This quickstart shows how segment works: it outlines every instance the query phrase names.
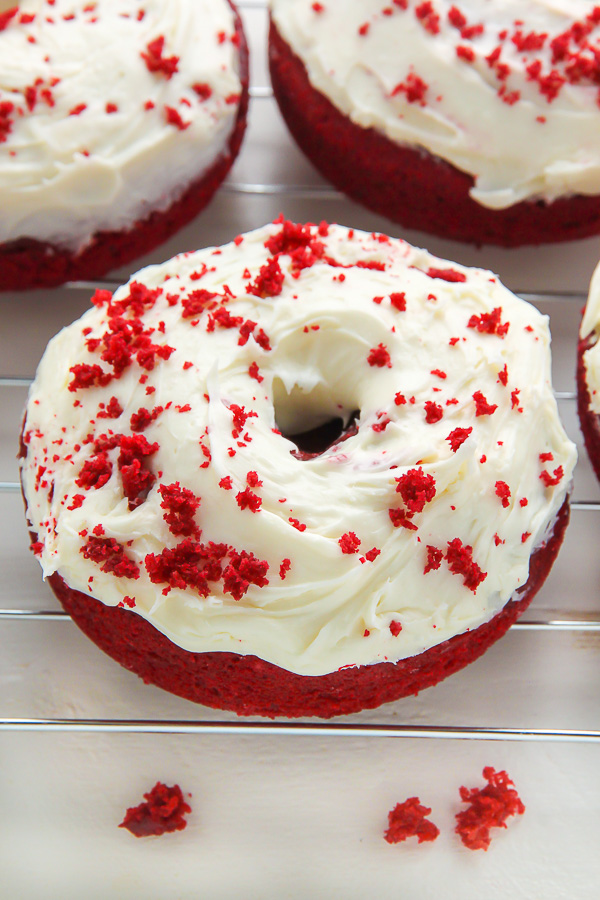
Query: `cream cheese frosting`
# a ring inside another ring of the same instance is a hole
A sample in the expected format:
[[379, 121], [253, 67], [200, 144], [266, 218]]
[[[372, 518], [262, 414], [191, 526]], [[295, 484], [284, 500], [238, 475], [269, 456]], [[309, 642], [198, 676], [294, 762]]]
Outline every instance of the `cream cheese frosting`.
[[580, 338], [584, 340], [589, 339], [591, 346], [583, 353], [583, 361], [590, 402], [590, 409], [600, 416], [600, 345], [598, 341], [600, 334], [600, 264], [595, 268], [590, 284], [589, 293], [580, 328]]
[[[399, 240], [336, 226], [295, 226], [281, 221], [239, 237], [221, 248], [200, 250], [142, 270], [113, 295], [97, 291], [92, 309], [50, 341], [30, 391], [23, 434], [22, 478], [28, 517], [45, 577], [57, 571], [70, 586], [108, 604], [129, 606], [177, 644], [190, 651], [224, 650], [256, 655], [293, 672], [310, 675], [408, 657], [491, 619], [527, 581], [530, 554], [547, 539], [568, 492], [577, 452], [560, 425], [550, 381], [549, 331], [546, 317], [508, 291], [490, 272], [451, 264]], [[339, 416], [346, 426], [357, 414], [357, 426], [317, 456], [300, 458], [292, 436]]]
[[214, 163], [225, 148], [234, 125], [241, 88], [234, 13], [227, 0], [94, 0], [25, 0], [0, 12], [0, 244], [27, 237], [76, 251], [82, 250], [98, 230], [123, 230], [157, 210], [165, 210]]
[[600, 194], [599, 94], [600, 6], [586, 0], [487, 0], [462, 0], [457, 4], [444, 0], [360, 0], [349, 4], [340, 0], [271, 0], [272, 18], [280, 34], [305, 65], [311, 84], [357, 125], [376, 129], [397, 143], [419, 147], [443, 159], [475, 178], [470, 194], [482, 206], [501, 210], [526, 199], [552, 200], [568, 194]]

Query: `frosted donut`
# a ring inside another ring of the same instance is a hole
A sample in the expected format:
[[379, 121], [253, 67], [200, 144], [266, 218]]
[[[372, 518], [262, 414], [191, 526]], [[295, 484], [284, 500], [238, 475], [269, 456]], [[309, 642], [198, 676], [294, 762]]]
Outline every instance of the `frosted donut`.
[[593, 2], [565, 0], [505, 0], [498, 2], [435, 0], [359, 0], [350, 4], [340, 0], [271, 0], [270, 67], [275, 96], [290, 130], [304, 152], [325, 177], [356, 200], [403, 225], [466, 241], [512, 245], [572, 239], [600, 232], [600, 164], [598, 86], [600, 79], [600, 8]]
[[600, 266], [597, 266], [591, 280], [589, 294], [579, 332], [577, 378], [577, 396], [579, 420], [587, 452], [597, 477], [600, 479], [600, 345], [598, 341], [600, 334]]
[[26, 0], [9, 8], [0, 4], [0, 289], [20, 289], [96, 277], [154, 248], [205, 207], [228, 171], [238, 151], [244, 131], [248, 98], [247, 49], [240, 19], [229, 0], [151, 0], [145, 1]]
[[185, 254], [143, 270], [114, 294], [97, 291], [92, 309], [50, 341], [30, 392], [22, 435], [21, 474], [29, 524], [44, 574], [73, 618], [106, 650], [142, 677], [194, 700], [243, 713], [327, 716], [378, 704], [420, 690], [477, 657], [524, 609], [550, 569], [568, 519], [568, 491], [577, 452], [562, 430], [551, 388], [547, 319], [503, 287], [491, 273], [445, 262], [396, 239], [326, 225], [295, 225], [280, 220], [219, 248]]

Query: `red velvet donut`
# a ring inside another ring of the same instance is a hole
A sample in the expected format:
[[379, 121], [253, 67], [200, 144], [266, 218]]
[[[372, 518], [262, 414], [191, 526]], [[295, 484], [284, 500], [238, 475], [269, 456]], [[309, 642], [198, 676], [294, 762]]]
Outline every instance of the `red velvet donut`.
[[324, 716], [350, 713], [416, 693], [478, 658], [517, 619], [544, 582], [564, 537], [575, 449], [560, 426], [550, 384], [549, 332], [545, 318], [502, 286], [491, 273], [450, 263], [395, 239], [333, 225], [298, 225], [281, 219], [221, 247], [188, 253], [144, 270], [115, 292], [96, 291], [91, 310], [51, 340], [30, 390], [20, 449], [21, 476], [33, 549], [56, 596], [84, 632], [117, 661], [147, 681], [197, 702], [247, 715]]
[[269, 65], [274, 93], [286, 124], [302, 151], [327, 180], [354, 200], [407, 228], [417, 229], [444, 237], [479, 244], [495, 244], [508, 247], [580, 239], [600, 232], [600, 196], [569, 193], [550, 202], [538, 199], [523, 200], [503, 209], [485, 208], [468, 194], [474, 183], [473, 177], [419, 146], [397, 143], [375, 128], [356, 124], [311, 84], [305, 65], [271, 20], [269, 36]]
[[[234, 13], [234, 33], [232, 39], [237, 51], [241, 92], [238, 98], [231, 98], [237, 108], [232, 128], [223, 148], [212, 161], [189, 182], [167, 208], [157, 208], [118, 230], [99, 230], [78, 250], [37, 238], [34, 229], [4, 243], [0, 239], [0, 290], [17, 290], [56, 286], [68, 281], [95, 279], [153, 249], [190, 221], [208, 204], [230, 169], [239, 151], [245, 130], [248, 105], [248, 49], [241, 20], [232, 0], [227, 0]], [[150, 50], [141, 56], [140, 67], [146, 64], [159, 84], [171, 77], [169, 62], [179, 58], [166, 56], [167, 51], [150, 43]], [[180, 112], [172, 106], [164, 109], [174, 109], [162, 127], [186, 132], [188, 126]], [[0, 51], [2, 47], [2, 38], [9, 39], [11, 28], [28, 28], [17, 15], [8, 21], [4, 33], [0, 35]], [[210, 85], [196, 84], [197, 102], [210, 96]], [[11, 125], [4, 135], [6, 153], [10, 152]], [[171, 164], [169, 159], [164, 159], [165, 168]], [[77, 14], [81, 19], [84, 14], [79, 10]], [[0, 150], [3, 141], [0, 130]], [[84, 23], [83, 27], [89, 30], [90, 25]], [[156, 112], [148, 105], [149, 113]], [[184, 114], [188, 107], [181, 105]], [[0, 226], [2, 222], [2, 213], [0, 209]], [[107, 110], [113, 110], [107, 102]], [[97, 14], [102, 15], [101, 7]]]

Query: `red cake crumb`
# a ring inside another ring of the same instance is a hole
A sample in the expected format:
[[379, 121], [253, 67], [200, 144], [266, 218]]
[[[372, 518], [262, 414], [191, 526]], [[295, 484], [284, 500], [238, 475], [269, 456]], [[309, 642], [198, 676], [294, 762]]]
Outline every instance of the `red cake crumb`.
[[448, 549], [445, 556], [450, 570], [453, 574], [463, 575], [463, 584], [475, 593], [478, 586], [487, 578], [487, 573], [483, 572], [478, 565], [473, 559], [473, 548], [468, 545], [464, 545], [458, 537], [448, 543]]
[[135, 434], [131, 436], [122, 436], [120, 443], [120, 454], [118, 460], [118, 466], [120, 471], [124, 493], [129, 502], [129, 508], [133, 509], [140, 505], [145, 499], [156, 479], [154, 475], [147, 467], [147, 458], [155, 454], [159, 447], [158, 443], [150, 444], [142, 434]]
[[431, 501], [434, 497], [436, 492], [434, 477], [430, 474], [425, 474], [421, 468], [416, 469], [412, 469], [396, 480], [397, 481], [396, 492], [400, 493], [403, 500], [410, 513], [419, 513], [423, 511], [426, 503]]
[[483, 789], [474, 788], [470, 790], [463, 786], [459, 789], [461, 800], [470, 806], [456, 815], [457, 825], [454, 831], [459, 834], [464, 845], [472, 850], [482, 849], [487, 850], [491, 840], [489, 831], [491, 827], [506, 827], [506, 821], [509, 817], [525, 813], [525, 807], [514, 788], [514, 784], [505, 771], [496, 772], [493, 767], [485, 767], [482, 775], [488, 783]]
[[180, 59], [176, 56], [162, 57], [165, 41], [164, 36], [159, 36], [148, 44], [146, 50], [148, 52], [139, 54], [144, 60], [149, 71], [163, 74], [169, 80], [178, 70], [177, 65]]
[[449, 433], [446, 439], [450, 444], [452, 450], [455, 453], [473, 431], [472, 427], [464, 428], [458, 427]]
[[489, 404], [485, 397], [481, 391], [477, 391], [472, 395], [476, 405], [476, 417], [493, 414], [497, 408], [497, 404]]
[[503, 508], [507, 508], [510, 504], [511, 492], [509, 486], [505, 482], [498, 480], [495, 484], [495, 493], [501, 500]]
[[444, 555], [441, 550], [428, 544], [426, 548], [427, 554], [427, 561], [424, 570], [424, 575], [431, 571], [439, 569]]
[[424, 405], [425, 413], [425, 421], [429, 424], [433, 424], [441, 420], [443, 416], [443, 408], [438, 404], [432, 401], [426, 401]]
[[509, 328], [510, 322], [502, 323], [501, 320], [502, 311], [501, 306], [493, 309], [491, 313], [484, 313], [479, 316], [473, 314], [470, 318], [467, 325], [468, 328], [475, 329], [481, 333], [494, 334], [504, 338]]
[[388, 814], [388, 822], [389, 826], [384, 835], [385, 840], [391, 844], [403, 842], [409, 837], [416, 836], [419, 843], [435, 840], [439, 834], [439, 830], [436, 825], [426, 818], [431, 814], [432, 809], [421, 805], [419, 797], [412, 797], [401, 803], [397, 804]]
[[246, 286], [246, 293], [254, 295], [263, 298], [279, 295], [282, 291], [284, 276], [277, 259], [273, 258], [261, 267], [258, 274], [253, 283]]
[[354, 532], [349, 532], [342, 535], [338, 541], [339, 546], [344, 554], [353, 554], [357, 553], [361, 542], [360, 540]]
[[136, 807], [128, 808], [123, 821], [119, 826], [127, 829], [136, 837], [159, 836], [165, 833], [182, 830], [188, 825], [184, 815], [191, 813], [191, 806], [183, 799], [183, 794], [179, 785], [167, 786], [158, 781], [150, 792], [144, 794], [145, 801]]
[[103, 538], [91, 536], [80, 550], [84, 557], [100, 564], [102, 572], [114, 573], [116, 577], [121, 577], [135, 579], [139, 578], [139, 567], [130, 559], [126, 556], [124, 547], [113, 538]]
[[367, 358], [368, 364], [373, 367], [386, 367], [391, 368], [392, 364], [389, 352], [384, 344], [380, 343], [377, 347], [371, 349]]
[[450, 282], [459, 282], [461, 283], [466, 281], [466, 275], [463, 273], [451, 268], [446, 269], [442, 269], [430, 267], [425, 274], [429, 276], [430, 278], [444, 280]]
[[199, 537], [199, 529], [195, 522], [194, 517], [201, 501], [190, 489], [180, 487], [179, 481], [169, 485], [161, 484], [158, 490], [162, 497], [161, 508], [165, 510], [163, 517], [172, 534]]

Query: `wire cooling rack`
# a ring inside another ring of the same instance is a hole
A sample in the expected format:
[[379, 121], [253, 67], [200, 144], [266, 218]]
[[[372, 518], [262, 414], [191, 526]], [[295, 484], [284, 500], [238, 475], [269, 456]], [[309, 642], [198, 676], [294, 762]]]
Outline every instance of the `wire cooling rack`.
[[[262, 721], [156, 718], [38, 716], [34, 717], [0, 716], [0, 731], [217, 734], [314, 735], [361, 737], [390, 737], [519, 741], [600, 742], [600, 730], [587, 728], [513, 726], [510, 722], [505, 725], [463, 724], [460, 720], [446, 724], [385, 721], [389, 718], [384, 712], [381, 721], [356, 721], [356, 717], [331, 723], [316, 722], [286, 723]], [[239, 165], [221, 189], [220, 202], [232, 201], [250, 206], [258, 200], [267, 201], [273, 214], [280, 208], [309, 203], [313, 205], [313, 218], [327, 218], [332, 203], [341, 204], [345, 211], [353, 207], [340, 192], [323, 183], [301, 162], [297, 167], [304, 178], [254, 181], [237, 176]], [[550, 606], [534, 603], [526, 617], [511, 627], [511, 634], [522, 632], [526, 640], [545, 634], [552, 639], [559, 634], [570, 639], [600, 635], [600, 608], [587, 603], [582, 607], [554, 599]], [[27, 604], [14, 594], [5, 597], [0, 612], [0, 628], [5, 631], [18, 625], [32, 629], [44, 623], [53, 623], [47, 637], [51, 640], [62, 628], [75, 628], [68, 615], [59, 609]], [[585, 300], [585, 290], [555, 289], [550, 281], [541, 281], [538, 290], [514, 288], [523, 298], [550, 313], [551, 319], [569, 317]], [[587, 529], [592, 518], [595, 526], [599, 523], [600, 506], [588, 470], [582, 478], [577, 478], [571, 506], [574, 527]], [[13, 416], [14, 432], [3, 436], [8, 441], [18, 433], [18, 415], [33, 373], [20, 375], [5, 369], [7, 353], [3, 353], [0, 375], [0, 392]], [[264, 69], [256, 76], [250, 90], [251, 103], [250, 122], [258, 115], [278, 116]], [[59, 293], [60, 297], [86, 296], [98, 287], [114, 289], [122, 282], [118, 278], [67, 284]], [[555, 392], [565, 419], [572, 424], [574, 417], [575, 396], [571, 377], [569, 388]], [[17, 480], [0, 480], [0, 510], [21, 491]], [[248, 0], [238, 5], [244, 14], [264, 17], [266, 4], [260, 0]], [[390, 224], [360, 210], [359, 215], [375, 222], [390, 231]], [[10, 458], [12, 447], [1, 447], [3, 457]], [[246, 142], [257, 141], [251, 130]], [[256, 155], [265, 151], [259, 146], [253, 148]], [[250, 162], [241, 174], [253, 170]], [[10, 519], [10, 513], [2, 511], [3, 519]], [[249, 31], [256, 34], [255, 24]]]
[[[84, 311], [96, 286], [114, 288], [131, 274], [124, 270], [101, 282], [79, 282], [54, 291], [0, 297], [0, 814], [0, 865], [3, 900], [77, 900], [194, 898], [349, 898], [377, 896], [413, 900], [488, 898], [522, 900], [596, 900], [600, 886], [600, 795], [597, 748], [600, 738], [600, 564], [596, 536], [600, 527], [600, 491], [581, 443], [575, 410], [574, 375], [578, 321], [592, 269], [600, 255], [598, 238], [555, 247], [481, 250], [406, 231], [356, 205], [324, 183], [293, 145], [274, 105], [265, 62], [266, 0], [238, 0], [251, 45], [252, 81], [249, 127], [239, 159], [208, 211], [135, 268], [187, 250], [222, 243], [283, 213], [298, 222], [327, 220], [401, 236], [445, 258], [494, 270], [508, 286], [549, 315], [553, 339], [553, 380], [561, 418], [581, 452], [574, 479], [571, 524], [550, 577], [521, 620], [476, 663], [416, 697], [332, 721], [254, 721], [203, 708], [143, 684], [99, 651], [70, 621], [40, 577], [39, 567], [29, 550], [14, 456], [28, 384], [49, 337]], [[527, 814], [498, 838], [487, 855], [465, 852], [453, 834], [458, 784], [480, 784], [482, 767], [507, 768], [527, 806]], [[124, 811], [159, 779], [193, 793], [187, 831], [138, 843], [117, 826]], [[381, 838], [388, 808], [418, 793], [442, 832], [434, 846], [390, 848]]]

